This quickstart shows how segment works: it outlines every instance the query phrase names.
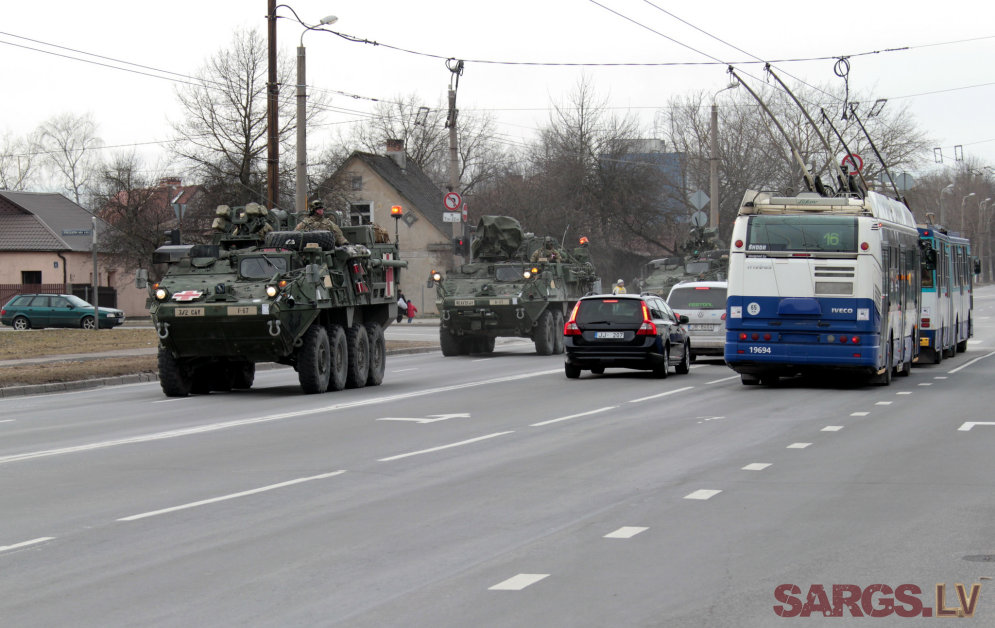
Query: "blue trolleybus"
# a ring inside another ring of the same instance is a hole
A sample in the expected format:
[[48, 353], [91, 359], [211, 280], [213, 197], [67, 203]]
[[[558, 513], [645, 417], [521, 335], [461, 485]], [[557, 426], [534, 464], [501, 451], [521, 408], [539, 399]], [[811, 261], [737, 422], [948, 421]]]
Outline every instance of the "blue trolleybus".
[[872, 191], [864, 197], [823, 197], [810, 192], [791, 197], [749, 190], [743, 198], [732, 234], [728, 285], [725, 360], [741, 377], [743, 384], [772, 383], [782, 376], [821, 370], [847, 371], [868, 377], [874, 383], [889, 385], [893, 371], [906, 376], [917, 356], [919, 341], [920, 256], [919, 235], [912, 214], [904, 204]]
[[951, 357], [966, 350], [968, 338], [973, 335], [973, 280], [974, 270], [971, 258], [970, 243], [968, 239], [949, 234], [942, 226], [930, 225], [918, 229], [923, 251], [921, 275], [922, 302], [921, 306], [920, 345], [921, 359], [939, 364], [944, 357]]

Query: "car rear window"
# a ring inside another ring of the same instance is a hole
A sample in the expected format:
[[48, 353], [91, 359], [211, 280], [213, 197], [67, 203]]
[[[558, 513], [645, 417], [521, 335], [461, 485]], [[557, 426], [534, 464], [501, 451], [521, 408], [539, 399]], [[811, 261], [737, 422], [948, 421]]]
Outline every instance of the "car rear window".
[[668, 299], [668, 303], [672, 309], [725, 309], [727, 288], [700, 286], [696, 287], [674, 288]]
[[643, 320], [642, 309], [642, 301], [637, 299], [592, 299], [582, 301], [577, 315], [577, 324], [614, 323], [624, 324]]

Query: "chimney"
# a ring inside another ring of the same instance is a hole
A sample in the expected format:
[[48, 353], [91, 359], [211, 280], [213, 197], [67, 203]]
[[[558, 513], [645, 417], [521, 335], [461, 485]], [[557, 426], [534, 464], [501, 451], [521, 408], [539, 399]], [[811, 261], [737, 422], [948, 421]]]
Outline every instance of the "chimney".
[[395, 162], [404, 173], [406, 167], [406, 158], [404, 144], [405, 144], [403, 139], [386, 139], [386, 155], [395, 161]]

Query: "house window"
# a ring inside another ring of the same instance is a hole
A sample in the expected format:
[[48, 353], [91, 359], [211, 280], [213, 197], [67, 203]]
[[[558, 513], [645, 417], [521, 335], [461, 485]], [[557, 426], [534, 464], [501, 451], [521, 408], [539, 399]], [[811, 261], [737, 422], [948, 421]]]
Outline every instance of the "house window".
[[349, 224], [353, 226], [373, 224], [372, 203], [366, 203], [356, 203], [350, 204], [349, 220]]
[[42, 284], [42, 273], [39, 269], [39, 271], [21, 271], [21, 284]]
[[356, 191], [362, 190], [363, 184], [363, 179], [362, 175], [351, 175], [351, 190]]

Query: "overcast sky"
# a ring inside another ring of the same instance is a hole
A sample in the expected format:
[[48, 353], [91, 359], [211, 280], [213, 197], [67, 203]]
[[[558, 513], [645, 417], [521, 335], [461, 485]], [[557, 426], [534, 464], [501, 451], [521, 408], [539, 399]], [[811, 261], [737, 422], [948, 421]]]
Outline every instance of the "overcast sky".
[[[459, 108], [491, 110], [508, 142], [520, 141], [549, 120], [550, 103], [566, 103], [583, 72], [611, 106], [638, 114], [650, 136], [655, 113], [671, 96], [693, 90], [717, 91], [728, 83], [724, 65], [580, 68], [480, 63], [471, 60], [555, 63], [693, 63], [851, 56], [848, 79], [851, 92], [889, 99], [889, 106], [908, 103], [913, 115], [951, 165], [956, 144], [963, 146], [964, 154], [995, 166], [995, 63], [995, 7], [979, 0], [834, 2], [760, 1], [669, 2], [664, 0], [503, 0], [499, 2], [423, 0], [288, 0], [304, 22], [315, 23], [330, 13], [340, 18], [334, 30], [417, 52], [468, 60], [459, 85]], [[267, 0], [173, 0], [164, 3], [133, 0], [36, 0], [4, 3], [0, 34], [0, 58], [4, 71], [0, 115], [0, 130], [23, 136], [54, 114], [93, 112], [106, 146], [160, 142], [170, 137], [169, 120], [179, 118], [175, 82], [138, 73], [192, 75], [217, 51], [228, 46], [236, 28], [257, 28], [265, 36]], [[325, 129], [361, 118], [374, 107], [372, 99], [391, 99], [415, 93], [429, 105], [443, 105], [451, 74], [440, 59], [345, 41], [328, 33], [307, 34], [309, 86], [362, 96], [357, 99], [334, 94], [330, 104], [345, 111], [327, 114]], [[776, 64], [782, 71], [813, 85], [839, 86], [832, 59]], [[293, 19], [280, 19], [278, 30], [280, 52], [292, 56], [303, 28]], [[741, 71], [762, 78], [762, 66], [742, 64]], [[83, 53], [107, 57], [160, 70], [145, 70]], [[905, 50], [858, 56], [862, 53], [909, 47]], [[292, 17], [285, 7], [278, 14]]]

